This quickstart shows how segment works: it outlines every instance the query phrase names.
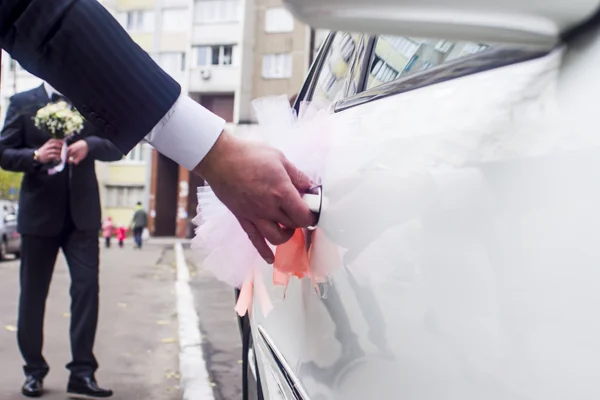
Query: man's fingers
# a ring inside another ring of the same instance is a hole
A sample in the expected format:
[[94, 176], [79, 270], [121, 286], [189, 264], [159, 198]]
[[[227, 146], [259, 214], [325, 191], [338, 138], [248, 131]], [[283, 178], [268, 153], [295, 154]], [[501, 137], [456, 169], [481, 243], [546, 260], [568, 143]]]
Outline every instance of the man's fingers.
[[299, 192], [294, 187], [290, 187], [285, 193], [281, 205], [282, 210], [294, 224], [289, 228], [306, 227], [310, 226], [315, 223], [316, 217], [304, 202]]
[[256, 222], [255, 225], [258, 229], [262, 236], [269, 242], [274, 245], [278, 245], [284, 243], [291, 238], [294, 232], [294, 229], [287, 229], [283, 228], [275, 222], [270, 221], [263, 219]]
[[283, 164], [293, 184], [299, 192], [305, 192], [313, 186], [313, 184], [309, 178], [301, 171], [296, 168], [296, 166], [286, 159], [284, 159]]
[[273, 221], [274, 221], [280, 224], [284, 230], [291, 229], [298, 227], [296, 223], [295, 223], [281, 208], [277, 214], [273, 217], [272, 216]]
[[260, 232], [254, 223], [248, 220], [244, 219], [239, 219], [239, 223], [247, 234], [250, 240], [261, 256], [264, 260], [270, 264], [274, 263], [274, 255], [270, 248], [267, 244], [264, 237]]
[[62, 149], [63, 143], [63, 142], [56, 139], [51, 139], [48, 145], [50, 147], [48, 148], [53, 148]]

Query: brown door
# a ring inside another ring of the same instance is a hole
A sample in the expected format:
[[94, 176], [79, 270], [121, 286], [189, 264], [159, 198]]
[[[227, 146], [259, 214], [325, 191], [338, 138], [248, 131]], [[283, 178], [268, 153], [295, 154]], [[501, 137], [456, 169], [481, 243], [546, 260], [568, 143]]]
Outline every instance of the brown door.
[[228, 122], [233, 122], [234, 114], [234, 94], [215, 94], [213, 95], [201, 95], [199, 102], [206, 108], [215, 114], [226, 120]]
[[178, 189], [178, 175], [179, 169], [177, 164], [164, 155], [159, 154], [157, 166], [157, 186], [155, 196], [155, 206], [156, 214], [154, 228], [154, 236], [176, 236], [177, 203]]

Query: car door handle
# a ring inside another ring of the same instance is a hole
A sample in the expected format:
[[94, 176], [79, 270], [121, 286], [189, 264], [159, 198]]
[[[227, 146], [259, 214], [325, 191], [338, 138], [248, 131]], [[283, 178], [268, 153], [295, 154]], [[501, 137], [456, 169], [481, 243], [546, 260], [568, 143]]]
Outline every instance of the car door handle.
[[321, 184], [310, 189], [308, 193], [305, 193], [302, 197], [303, 201], [314, 214], [316, 214], [316, 223], [312, 226], [308, 227], [309, 230], [313, 230], [317, 227], [324, 204], [323, 188]]

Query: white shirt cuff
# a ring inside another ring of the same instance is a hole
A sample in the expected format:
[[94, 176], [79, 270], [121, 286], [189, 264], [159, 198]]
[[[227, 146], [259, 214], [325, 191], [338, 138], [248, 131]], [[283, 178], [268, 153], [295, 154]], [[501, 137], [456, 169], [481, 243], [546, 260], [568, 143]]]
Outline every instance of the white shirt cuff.
[[193, 170], [208, 153], [224, 129], [225, 120], [214, 114], [184, 94], [181, 94], [172, 107], [145, 138], [157, 151], [171, 159], [188, 170]]

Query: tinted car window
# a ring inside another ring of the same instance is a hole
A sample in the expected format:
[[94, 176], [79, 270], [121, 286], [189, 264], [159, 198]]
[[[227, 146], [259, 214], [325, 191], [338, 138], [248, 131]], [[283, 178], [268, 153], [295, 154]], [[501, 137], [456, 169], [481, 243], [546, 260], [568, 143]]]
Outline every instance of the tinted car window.
[[464, 42], [456, 42], [444, 40], [428, 39], [420, 39], [408, 37], [386, 36], [379, 36], [376, 41], [370, 63], [366, 87], [367, 90], [398, 79], [417, 72], [486, 50], [490, 45], [480, 43]]
[[313, 101], [325, 101], [328, 103], [333, 103], [344, 96], [348, 76], [351, 74], [353, 64], [362, 42], [362, 35], [357, 34], [343, 33], [336, 33], [324, 59], [318, 75], [312, 98]]

